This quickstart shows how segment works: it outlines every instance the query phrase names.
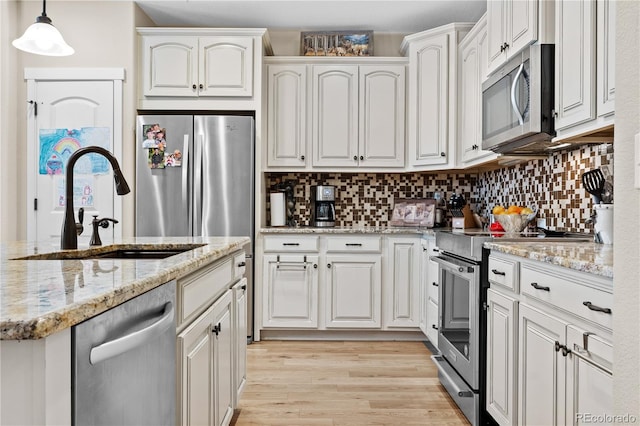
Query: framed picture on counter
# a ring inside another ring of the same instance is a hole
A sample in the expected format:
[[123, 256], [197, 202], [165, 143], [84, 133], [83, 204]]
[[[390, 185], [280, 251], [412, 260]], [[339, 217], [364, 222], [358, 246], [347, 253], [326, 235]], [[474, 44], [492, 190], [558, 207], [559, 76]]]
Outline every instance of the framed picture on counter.
[[403, 226], [426, 227], [431, 228], [434, 226], [436, 199], [395, 199], [390, 225], [395, 226]]

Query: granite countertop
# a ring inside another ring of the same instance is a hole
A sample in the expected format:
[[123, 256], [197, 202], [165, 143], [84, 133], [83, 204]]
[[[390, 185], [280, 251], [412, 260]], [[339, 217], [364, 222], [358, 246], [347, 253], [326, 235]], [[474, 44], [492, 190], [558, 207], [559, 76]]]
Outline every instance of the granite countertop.
[[[45, 243], [19, 242], [3, 243], [0, 248], [0, 340], [30, 340], [39, 339], [79, 323], [171, 280], [183, 276], [240, 248], [251, 240], [247, 237], [196, 237], [158, 238], [144, 237], [119, 240], [115, 245], [119, 248], [136, 248], [143, 244], [148, 248], [168, 249], [185, 244], [205, 244], [200, 247], [165, 259], [95, 259], [31, 260], [12, 260], [19, 257], [34, 255], [45, 258], [52, 253], [59, 252], [59, 240]], [[114, 246], [105, 246], [89, 249], [96, 252], [106, 251]], [[75, 254], [80, 250], [66, 250], [70, 254]]]
[[613, 278], [613, 245], [597, 244], [593, 242], [565, 242], [561, 241], [545, 242], [513, 242], [486, 242], [483, 246], [495, 251], [564, 267], [608, 278]]
[[271, 227], [261, 228], [260, 231], [263, 234], [406, 234], [429, 235], [435, 235], [436, 229], [420, 227], [377, 227], [363, 226], [341, 227], [318, 227], [303, 226], [299, 227]]

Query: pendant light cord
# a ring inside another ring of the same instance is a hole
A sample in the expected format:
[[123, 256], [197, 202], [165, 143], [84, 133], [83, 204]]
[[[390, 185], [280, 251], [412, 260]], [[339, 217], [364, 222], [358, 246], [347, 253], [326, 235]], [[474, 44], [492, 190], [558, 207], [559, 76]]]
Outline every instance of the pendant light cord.
[[46, 13], [46, 0], [43, 0], [43, 7], [42, 16], [47, 16]]

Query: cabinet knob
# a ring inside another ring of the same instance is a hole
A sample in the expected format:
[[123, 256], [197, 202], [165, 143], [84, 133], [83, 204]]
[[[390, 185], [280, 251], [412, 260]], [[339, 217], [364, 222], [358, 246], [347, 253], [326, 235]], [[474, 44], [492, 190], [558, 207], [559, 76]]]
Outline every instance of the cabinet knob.
[[299, 158], [303, 161], [305, 160], [305, 156], [303, 155]]
[[247, 288], [247, 286], [246, 285], [242, 285], [241, 288], [242, 290], [246, 290]]
[[440, 155], [441, 157], [445, 157], [446, 155], [446, 153], [445, 152], [441, 152]]
[[432, 282], [432, 285], [436, 287], [440, 286], [439, 285], [438, 283], [434, 282]]
[[314, 269], [317, 269], [318, 267], [318, 265], [317, 264], [313, 264]]
[[197, 88], [196, 84], [193, 84], [192, 87], [195, 91]]
[[203, 84], [200, 84], [199, 87], [200, 90], [204, 89], [204, 88]]
[[364, 156], [360, 156], [360, 160], [363, 161], [364, 160]]
[[331, 264], [327, 264], [327, 268], [331, 268]]
[[243, 267], [247, 265], [246, 264], [245, 262], [239, 262], [237, 266], [239, 267]]
[[432, 324], [432, 329], [437, 330], [438, 330], [438, 327], [436, 325]]
[[359, 159], [357, 158], [359, 157], [355, 156], [353, 157], [354, 161], [357, 161]]

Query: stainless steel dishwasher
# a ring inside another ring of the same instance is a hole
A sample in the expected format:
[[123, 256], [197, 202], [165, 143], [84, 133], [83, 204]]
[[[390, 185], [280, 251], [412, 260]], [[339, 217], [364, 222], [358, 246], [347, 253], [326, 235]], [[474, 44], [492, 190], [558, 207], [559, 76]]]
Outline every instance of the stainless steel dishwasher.
[[174, 309], [176, 294], [176, 282], [171, 281], [73, 327], [72, 332], [73, 358], [73, 421], [75, 425], [174, 425], [176, 420], [176, 330]]

